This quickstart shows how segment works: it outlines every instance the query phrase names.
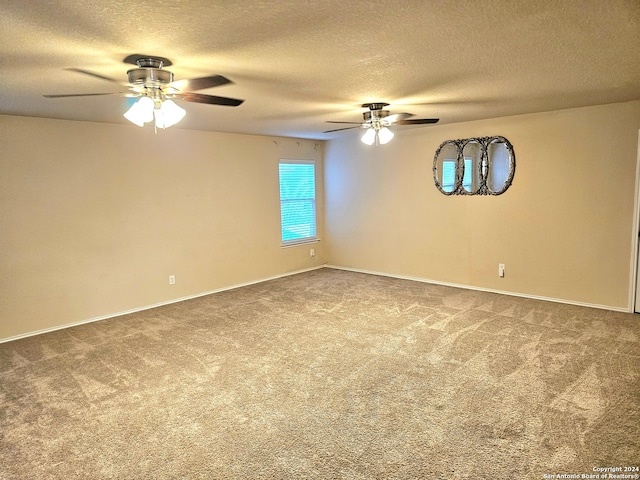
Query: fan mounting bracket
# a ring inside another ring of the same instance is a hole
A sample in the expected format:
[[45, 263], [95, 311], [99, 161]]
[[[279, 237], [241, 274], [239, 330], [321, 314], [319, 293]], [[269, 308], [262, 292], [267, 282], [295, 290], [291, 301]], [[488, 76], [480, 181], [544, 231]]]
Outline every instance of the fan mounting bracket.
[[159, 68], [171, 66], [172, 62], [168, 58], [151, 55], [137, 54], [133, 54], [124, 58], [122, 62], [142, 67], [152, 67]]
[[368, 103], [362, 104], [363, 109], [364, 108], [368, 108], [372, 111], [376, 111], [381, 110], [390, 104], [382, 102], [377, 102], [375, 103]]

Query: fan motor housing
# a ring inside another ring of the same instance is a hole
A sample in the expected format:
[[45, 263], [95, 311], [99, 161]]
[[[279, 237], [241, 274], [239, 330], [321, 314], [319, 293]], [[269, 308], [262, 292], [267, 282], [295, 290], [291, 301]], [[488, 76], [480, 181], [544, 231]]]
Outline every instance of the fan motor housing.
[[381, 119], [387, 116], [389, 116], [389, 110], [372, 110], [374, 111], [363, 112], [363, 116], [366, 123], [367, 122], [373, 119]]
[[173, 82], [173, 73], [167, 70], [162, 70], [158, 68], [152, 68], [136, 68], [127, 71], [128, 79], [129, 83], [136, 85], [153, 86], [167, 84]]

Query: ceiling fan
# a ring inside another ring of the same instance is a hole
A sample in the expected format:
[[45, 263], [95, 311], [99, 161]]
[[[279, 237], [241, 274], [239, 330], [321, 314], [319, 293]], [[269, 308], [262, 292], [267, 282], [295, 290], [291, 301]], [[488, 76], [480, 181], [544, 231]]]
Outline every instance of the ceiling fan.
[[353, 122], [329, 121], [326, 123], [332, 123], [353, 124], [358, 126], [340, 128], [326, 131], [323, 133], [327, 133], [356, 128], [365, 128], [367, 130], [361, 139], [363, 143], [370, 145], [386, 144], [393, 138], [394, 134], [387, 127], [391, 125], [411, 125], [430, 124], [437, 123], [440, 119], [409, 119], [414, 115], [409, 113], [404, 113], [390, 114], [389, 110], [384, 110], [388, 103], [377, 102], [361, 104], [363, 108], [367, 108], [370, 110], [363, 112], [364, 122]]
[[127, 87], [127, 91], [112, 93], [92, 93], [43, 95], [47, 98], [55, 98], [112, 95], [140, 98], [123, 116], [140, 127], [155, 119], [155, 127], [166, 128], [180, 121], [187, 112], [172, 101], [175, 99], [190, 102], [236, 107], [245, 100], [196, 93], [192, 91], [205, 89], [232, 83], [229, 79], [220, 75], [214, 75], [198, 78], [179, 80], [175, 80], [172, 72], [163, 68], [172, 64], [171, 60], [161, 57], [155, 57], [144, 55], [130, 55], [123, 60], [138, 67], [127, 71], [128, 82], [124, 82], [86, 70], [77, 68], [69, 68], [68, 70], [87, 75]]

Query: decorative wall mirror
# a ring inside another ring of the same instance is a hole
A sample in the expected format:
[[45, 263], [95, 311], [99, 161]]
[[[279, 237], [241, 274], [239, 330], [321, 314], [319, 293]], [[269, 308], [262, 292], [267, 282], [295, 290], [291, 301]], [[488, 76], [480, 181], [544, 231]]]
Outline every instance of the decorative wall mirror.
[[506, 138], [498, 136], [465, 139], [449, 140], [442, 143], [435, 152], [433, 167], [434, 180], [436, 188], [445, 195], [499, 195], [505, 192], [512, 182], [515, 171], [515, 156], [512, 145]]
[[491, 137], [487, 145], [487, 160], [489, 167], [487, 179], [487, 190], [493, 194], [501, 194], [511, 185], [515, 171], [515, 158], [512, 145], [507, 140], [502, 137]]
[[436, 184], [441, 192], [447, 195], [453, 194], [456, 190], [457, 186], [456, 179], [456, 175], [458, 160], [458, 144], [454, 141], [445, 141], [438, 149], [434, 162], [434, 173]]
[[480, 186], [482, 176], [483, 160], [481, 147], [481, 143], [476, 139], [468, 139], [461, 145], [462, 149], [461, 167], [462, 169], [462, 188], [466, 194], [476, 194]]

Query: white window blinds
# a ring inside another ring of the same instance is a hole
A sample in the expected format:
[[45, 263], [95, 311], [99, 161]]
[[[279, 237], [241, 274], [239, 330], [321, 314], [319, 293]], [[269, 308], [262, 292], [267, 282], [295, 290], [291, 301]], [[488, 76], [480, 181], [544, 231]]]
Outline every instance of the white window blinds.
[[[443, 163], [442, 184], [442, 189], [446, 192], [451, 192], [454, 190], [456, 177], [456, 160], [450, 159], [445, 159]], [[463, 188], [468, 191], [472, 191], [473, 175], [473, 163], [471, 158], [465, 157], [464, 160]]]
[[291, 160], [280, 160], [279, 167], [280, 201], [281, 213], [281, 234], [282, 246], [308, 242], [316, 240], [316, 214], [315, 165], [313, 161]]

